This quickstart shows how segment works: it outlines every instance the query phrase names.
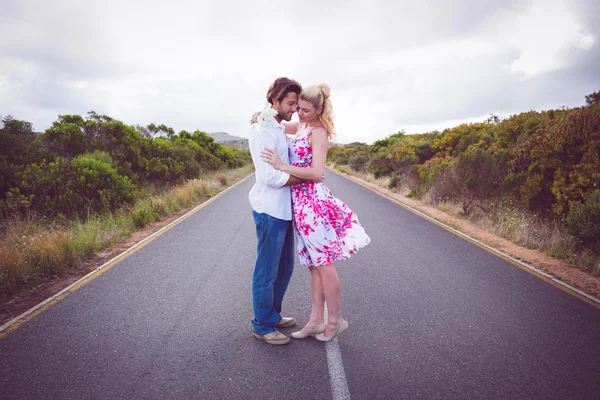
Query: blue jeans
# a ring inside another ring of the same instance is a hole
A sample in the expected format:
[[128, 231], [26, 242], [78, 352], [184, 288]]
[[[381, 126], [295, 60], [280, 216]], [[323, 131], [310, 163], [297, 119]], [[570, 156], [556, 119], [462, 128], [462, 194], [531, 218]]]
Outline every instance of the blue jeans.
[[253, 215], [256, 226], [256, 232], [258, 241], [257, 250], [257, 258], [254, 270], [252, 289], [254, 316], [252, 320], [253, 330], [256, 334], [263, 335], [276, 331], [276, 326], [281, 319], [281, 313], [283, 298], [292, 275], [294, 264], [294, 239], [292, 222], [278, 219], [266, 214], [260, 214], [253, 211]]

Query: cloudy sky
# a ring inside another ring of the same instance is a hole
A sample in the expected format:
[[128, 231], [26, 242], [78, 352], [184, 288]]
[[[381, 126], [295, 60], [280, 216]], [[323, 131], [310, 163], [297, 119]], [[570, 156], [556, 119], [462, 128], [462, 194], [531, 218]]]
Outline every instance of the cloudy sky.
[[483, 121], [491, 113], [506, 116], [527, 110], [582, 106], [586, 95], [600, 89], [600, 3], [596, 0], [453, 0], [375, 0], [237, 1], [215, 0], [103, 0], [0, 0], [0, 114], [32, 122], [36, 131], [44, 131], [60, 114], [85, 114], [92, 109], [131, 124], [163, 123], [178, 130], [222, 131], [246, 137], [249, 115], [263, 107], [267, 87], [277, 76], [288, 76], [306, 85], [324, 83], [330, 84], [339, 142], [372, 141], [404, 129], [409, 133], [447, 128], [462, 122]]

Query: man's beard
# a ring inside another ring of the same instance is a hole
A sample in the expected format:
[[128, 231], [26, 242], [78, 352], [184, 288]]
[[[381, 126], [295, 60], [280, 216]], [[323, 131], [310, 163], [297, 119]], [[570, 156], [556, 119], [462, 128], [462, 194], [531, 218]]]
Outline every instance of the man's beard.
[[281, 111], [278, 110], [278, 115], [282, 120], [289, 121], [292, 119], [293, 113], [286, 114]]

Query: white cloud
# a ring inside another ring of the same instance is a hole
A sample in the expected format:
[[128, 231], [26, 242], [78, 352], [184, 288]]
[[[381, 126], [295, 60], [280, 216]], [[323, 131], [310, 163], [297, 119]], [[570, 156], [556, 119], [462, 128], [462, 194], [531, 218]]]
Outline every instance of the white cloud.
[[516, 15], [509, 15], [497, 21], [500, 29], [498, 40], [502, 45], [517, 48], [520, 54], [519, 58], [510, 65], [511, 72], [522, 73], [527, 79], [545, 72], [556, 70], [568, 66], [570, 61], [565, 52], [571, 48], [583, 51], [589, 51], [595, 42], [594, 38], [577, 19], [577, 15], [569, 9], [569, 3], [555, 0], [535, 0], [525, 12]]
[[[33, 122], [36, 130], [46, 129], [58, 114], [73, 113], [84, 114], [93, 109], [132, 124], [164, 123], [176, 129], [218, 131], [244, 136], [249, 115], [264, 104], [267, 87], [277, 76], [288, 76], [306, 84], [330, 83], [339, 141], [372, 141], [404, 128], [411, 132], [434, 129], [496, 113], [504, 115], [529, 109], [583, 104], [584, 95], [599, 89], [600, 77], [590, 72], [600, 53], [594, 21], [588, 17], [600, 8], [591, 1], [502, 1], [496, 5], [473, 0], [408, 2], [388, 1], [308, 1], [304, 3], [208, 1], [106, 1], [101, 3], [70, 0], [48, 2], [30, 0], [0, 10], [0, 112]], [[561, 83], [554, 74], [570, 77], [569, 84]]]

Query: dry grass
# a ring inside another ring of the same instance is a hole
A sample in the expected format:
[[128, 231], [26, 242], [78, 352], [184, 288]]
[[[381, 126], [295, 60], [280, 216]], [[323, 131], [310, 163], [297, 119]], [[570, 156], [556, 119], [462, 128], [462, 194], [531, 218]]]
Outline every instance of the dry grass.
[[353, 175], [358, 172], [355, 171], [350, 167], [346, 165], [341, 165], [333, 163], [330, 163], [330, 166], [334, 169], [344, 174], [351, 175]]
[[45, 276], [62, 276], [73, 264], [76, 259], [76, 250], [71, 232], [54, 228], [46, 228], [39, 223], [32, 219], [23, 220], [13, 219], [6, 222], [2, 232], [2, 243], [0, 247], [0, 290], [10, 289], [28, 282], [34, 282]]
[[387, 188], [390, 182], [390, 177], [375, 178], [374, 174], [367, 172], [360, 172], [353, 169], [347, 165], [340, 165], [330, 161], [327, 165], [332, 168], [344, 174], [355, 176], [359, 178], [368, 182], [375, 183], [380, 186]]
[[375, 178], [375, 175], [371, 173], [367, 172], [355, 172], [354, 175], [363, 180], [369, 182], [374, 183], [381, 187], [388, 188], [390, 183], [391, 178], [386, 176], [386, 177]]
[[215, 177], [223, 186], [227, 185], [228, 181], [228, 177], [225, 174], [221, 173], [217, 173], [216, 175], [215, 173]]
[[486, 231], [507, 239], [518, 245], [543, 252], [555, 258], [566, 261], [584, 271], [600, 277], [600, 257], [590, 250], [577, 248], [577, 239], [567, 232], [565, 225], [555, 220], [546, 220], [531, 212], [513, 207], [495, 208], [490, 213], [485, 213], [479, 209], [475, 209], [466, 217], [462, 214], [460, 205], [452, 202], [442, 202], [435, 205], [437, 209], [445, 213], [456, 217], [467, 218], [476, 226]]
[[226, 184], [237, 182], [253, 171], [252, 165], [240, 168], [206, 175], [201, 179], [191, 180], [160, 194], [155, 187], [149, 192], [156, 193], [153, 197], [141, 200], [132, 208], [122, 210], [116, 214], [101, 216], [91, 216], [85, 220], [69, 221], [61, 226], [32, 218], [6, 220], [0, 231], [0, 298], [7, 298], [44, 280], [54, 276], [61, 276], [87, 258], [98, 252], [125, 240], [138, 228], [187, 208], [191, 207], [222, 190]]
[[[437, 209], [445, 213], [452, 215], [457, 216], [461, 215], [461, 208], [458, 204], [450, 202], [440, 202], [435, 205]], [[425, 200], [424, 200], [426, 204], [432, 204]]]
[[543, 252], [555, 258], [564, 260], [587, 272], [600, 276], [600, 258], [589, 250], [578, 251], [576, 238], [567, 232], [565, 225], [555, 220], [546, 220], [527, 210], [520, 209], [516, 207], [496, 207], [489, 204], [485, 205], [492, 212], [486, 213], [477, 208], [473, 209], [468, 217], [463, 216], [461, 205], [453, 202], [434, 202], [427, 194], [424, 199], [425, 203], [432, 206], [445, 213], [453, 216], [468, 219], [477, 227], [501, 237], [505, 238], [518, 245]]
[[[424, 194], [422, 202], [452, 216], [467, 219], [477, 227], [486, 231], [507, 239], [518, 245], [543, 252], [555, 258], [563, 260], [574, 266], [595, 276], [600, 276], [600, 256], [592, 251], [586, 249], [582, 250], [578, 248], [576, 239], [568, 233], [564, 224], [555, 220], [546, 220], [531, 212], [513, 207], [494, 207], [488, 204], [486, 208], [494, 210], [487, 214], [478, 208], [474, 208], [469, 215], [465, 217], [459, 204], [452, 202], [435, 202], [428, 192]], [[372, 174], [357, 172], [346, 166], [338, 166], [332, 163], [334, 168], [349, 175], [355, 176], [365, 181], [374, 183], [383, 188], [388, 188], [389, 178], [375, 179]], [[396, 192], [406, 195], [402, 187], [396, 188]]]
[[[194, 187], [194, 183], [188, 183], [183, 186], [175, 188], [167, 197], [172, 200], [172, 203], [175, 207], [173, 211], [179, 210], [191, 206], [196, 198]], [[206, 186], [203, 183], [202, 186]]]

